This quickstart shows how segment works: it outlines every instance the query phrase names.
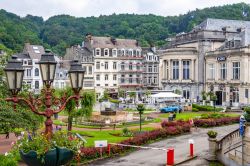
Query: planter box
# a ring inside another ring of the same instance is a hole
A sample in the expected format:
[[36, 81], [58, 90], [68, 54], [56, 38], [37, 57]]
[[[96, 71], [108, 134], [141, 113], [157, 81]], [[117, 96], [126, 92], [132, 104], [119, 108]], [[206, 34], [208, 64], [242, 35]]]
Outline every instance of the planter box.
[[32, 150], [27, 153], [24, 153], [21, 149], [20, 154], [20, 155], [24, 162], [29, 166], [58, 166], [67, 164], [68, 162], [72, 160], [73, 156], [74, 156], [73, 151], [70, 150], [65, 148], [56, 147], [56, 148], [49, 151], [45, 154], [43, 162], [41, 158], [38, 158], [36, 151], [34, 151]]

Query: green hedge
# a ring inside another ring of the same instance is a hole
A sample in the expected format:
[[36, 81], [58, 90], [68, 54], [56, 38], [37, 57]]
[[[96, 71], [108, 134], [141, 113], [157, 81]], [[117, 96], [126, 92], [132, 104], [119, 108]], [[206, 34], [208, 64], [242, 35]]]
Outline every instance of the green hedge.
[[[204, 111], [213, 112], [214, 111], [214, 107], [212, 106], [202, 105], [192, 104], [193, 111], [195, 109], [197, 112], [196, 108], [197, 109], [200, 111]], [[220, 108], [216, 107], [215, 110], [216, 111], [222, 111], [223, 109], [224, 108]]]
[[0, 156], [0, 165], [3, 166], [17, 166], [17, 161], [12, 157], [1, 155]]

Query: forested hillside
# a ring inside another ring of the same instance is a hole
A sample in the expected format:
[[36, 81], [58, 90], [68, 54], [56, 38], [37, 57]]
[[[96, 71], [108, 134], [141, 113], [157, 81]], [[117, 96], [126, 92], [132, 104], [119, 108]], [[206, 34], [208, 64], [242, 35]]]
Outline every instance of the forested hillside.
[[122, 38], [127, 38], [138, 39], [143, 47], [152, 43], [156, 45], [161, 45], [165, 44], [165, 39], [168, 37], [180, 32], [186, 32], [190, 30], [205, 19], [208, 18], [234, 19], [241, 20], [250, 20], [250, 5], [243, 3], [207, 8], [200, 10], [191, 11], [184, 15], [163, 17], [164, 16], [148, 15], [124, 14], [94, 17], [80, 18], [67, 15], [62, 15], [54, 16], [45, 21], [40, 17], [28, 15], [22, 18], [14, 14], [8, 12], [4, 10], [0, 10], [0, 44], [2, 43], [7, 47], [16, 51], [21, 51], [25, 42], [29, 42], [33, 44], [43, 44], [46, 48], [50, 48], [55, 52], [62, 56], [64, 56], [65, 48], [75, 44], [81, 43], [85, 34], [90, 32], [94, 35], [101, 36], [110, 36]]

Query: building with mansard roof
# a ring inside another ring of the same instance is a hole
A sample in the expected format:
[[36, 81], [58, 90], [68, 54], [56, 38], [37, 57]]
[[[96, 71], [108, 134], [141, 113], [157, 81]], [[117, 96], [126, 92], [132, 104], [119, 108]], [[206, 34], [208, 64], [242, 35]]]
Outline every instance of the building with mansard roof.
[[249, 33], [243, 30], [246, 29], [250, 26], [250, 21], [227, 20], [219, 19], [214, 19], [208, 18], [200, 24], [193, 28], [190, 32], [186, 33], [182, 33], [178, 34], [172, 38], [167, 40], [171, 42], [166, 49], [162, 50], [162, 54], [160, 56], [160, 72], [161, 88], [168, 90], [180, 90], [183, 96], [187, 99], [201, 99], [200, 95], [202, 91], [206, 89], [206, 73], [205, 56], [207, 52], [215, 51], [227, 46], [233, 38], [237, 41], [237, 39], [242, 38], [242, 40], [236, 42], [230, 43], [234, 44], [245, 43], [250, 39], [243, 34]]

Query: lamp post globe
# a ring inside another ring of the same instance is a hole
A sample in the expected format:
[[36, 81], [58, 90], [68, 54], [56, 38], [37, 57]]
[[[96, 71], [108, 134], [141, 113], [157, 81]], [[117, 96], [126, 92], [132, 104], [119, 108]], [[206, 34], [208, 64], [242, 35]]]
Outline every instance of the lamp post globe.
[[85, 70], [80, 63], [76, 60], [72, 61], [71, 64], [70, 69], [68, 73], [69, 73], [70, 80], [72, 89], [76, 92], [79, 93], [79, 92], [82, 88], [83, 86], [83, 82], [84, 78]]
[[21, 89], [22, 87], [23, 78], [24, 72], [24, 68], [22, 66], [22, 61], [20, 61], [18, 60], [16, 55], [13, 55], [11, 60], [9, 60], [4, 70], [6, 74], [8, 87], [11, 92], [13, 96], [16, 96]]
[[42, 78], [44, 84], [49, 87], [54, 80], [56, 68], [57, 61], [56, 63], [54, 55], [51, 52], [50, 50], [46, 50], [44, 55], [43, 53], [41, 56], [41, 57], [40, 61], [38, 63], [40, 67]]

